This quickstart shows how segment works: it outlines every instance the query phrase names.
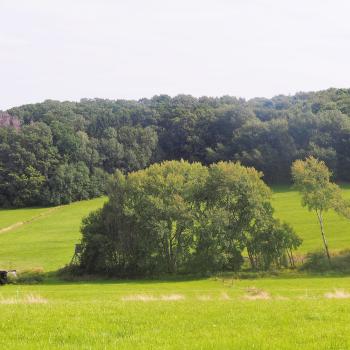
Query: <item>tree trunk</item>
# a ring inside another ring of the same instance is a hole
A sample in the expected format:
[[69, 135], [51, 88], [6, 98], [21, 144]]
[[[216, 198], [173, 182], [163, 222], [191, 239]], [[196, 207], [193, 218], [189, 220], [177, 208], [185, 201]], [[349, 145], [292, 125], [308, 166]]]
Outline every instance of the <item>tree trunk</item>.
[[322, 210], [318, 211], [317, 209], [316, 211], [320, 226], [322, 237], [325, 250], [328, 260], [329, 264], [331, 264], [331, 261], [328, 246], [327, 241], [325, 235], [323, 223], [322, 212]]
[[167, 267], [168, 272], [171, 272], [171, 251], [170, 244], [171, 246], [169, 235], [167, 230], [164, 230], [163, 237], [163, 244], [166, 261]]
[[287, 247], [286, 251], [289, 261], [290, 267], [294, 268], [292, 267], [294, 267], [293, 257], [292, 259], [291, 251], [287, 250], [289, 249]]
[[251, 253], [250, 252], [249, 248], [247, 247], [248, 258], [249, 258], [252, 269], [254, 270], [256, 269], [256, 265], [253, 257]]
[[295, 268], [295, 263], [293, 253], [291, 248], [290, 251], [290, 258], [292, 267]]

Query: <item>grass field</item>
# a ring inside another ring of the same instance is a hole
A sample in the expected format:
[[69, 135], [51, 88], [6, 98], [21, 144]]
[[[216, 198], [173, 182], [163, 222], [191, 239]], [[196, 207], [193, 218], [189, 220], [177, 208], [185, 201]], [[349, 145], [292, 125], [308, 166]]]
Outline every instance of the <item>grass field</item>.
[[[53, 271], [65, 265], [71, 259], [74, 249], [74, 244], [78, 242], [80, 235], [79, 230], [82, 217], [86, 216], [89, 212], [101, 206], [105, 199], [101, 198], [93, 200], [78, 202], [70, 205], [53, 208], [36, 208], [12, 210], [0, 210], [0, 268], [9, 268], [22, 269], [36, 267], [42, 268], [46, 271]], [[322, 244], [318, 224], [315, 214], [302, 207], [300, 203], [300, 196], [294, 191], [287, 187], [274, 188], [273, 205], [276, 211], [275, 215], [291, 224], [304, 241], [299, 250], [301, 254], [311, 251], [322, 250]], [[350, 248], [350, 221], [340, 217], [332, 211], [325, 214], [325, 228], [331, 250], [338, 250]], [[2, 233], [1, 230], [19, 222], [24, 224]], [[350, 186], [343, 187], [344, 196], [350, 200]]]
[[11, 209], [13, 210], [0, 209], [0, 230], [4, 228], [12, 225], [15, 224], [20, 221], [25, 222], [30, 220], [43, 214], [49, 210], [50, 209], [44, 208], [30, 208], [28, 209]]
[[[291, 224], [299, 236], [303, 238], [303, 243], [298, 252], [304, 253], [323, 249], [318, 220], [314, 212], [310, 212], [305, 208], [301, 206], [301, 200], [298, 193], [287, 187], [274, 187], [273, 205], [275, 209], [275, 216]], [[350, 248], [350, 220], [341, 217], [333, 211], [328, 211], [324, 216], [325, 230], [330, 248], [332, 250], [340, 250]], [[350, 200], [350, 185], [342, 186], [343, 197]]]
[[294, 349], [349, 349], [350, 345], [350, 278], [303, 278], [299, 277], [233, 281], [207, 280], [176, 282], [159, 282], [146, 281], [77, 283], [71, 284], [61, 282], [32, 286], [22, 286], [10, 285], [0, 288], [0, 333], [0, 348], [11, 349]]
[[[50, 209], [18, 209], [17, 221], [24, 221], [46, 211], [48, 215], [43, 215], [32, 221], [12, 230], [0, 234], [0, 267], [9, 269], [13, 268], [18, 269], [23, 269], [37, 267], [43, 268], [47, 272], [56, 270], [70, 261], [74, 251], [74, 244], [78, 242], [80, 237], [80, 231], [81, 219], [91, 211], [102, 206], [105, 199], [100, 198], [94, 200], [78, 202], [65, 206], [58, 207], [54, 210]], [[0, 213], [0, 223], [2, 223], [2, 218], [11, 225], [16, 222], [15, 210], [7, 211], [3, 209]], [[10, 217], [12, 221], [8, 221]]]
[[[0, 288], [0, 348], [7, 349], [194, 349], [350, 349], [350, 277], [305, 276], [298, 274], [252, 280], [214, 279], [179, 281], [102, 281], [69, 283], [57, 280], [53, 276], [40, 285], [7, 285]], [[54, 271], [69, 262], [73, 253], [75, 243], [79, 241], [81, 219], [92, 210], [101, 206], [105, 199], [101, 198], [55, 208], [40, 208], [13, 210], [0, 210], [0, 267], [21, 269], [41, 267], [47, 272]], [[287, 188], [275, 188], [273, 203], [276, 210], [276, 216], [289, 222], [304, 240], [300, 253], [323, 248], [315, 215], [301, 207], [299, 195]], [[348, 222], [329, 212], [326, 218], [326, 228], [332, 250], [350, 248], [350, 236], [347, 232]], [[2, 233], [2, 229], [20, 222], [22, 224]], [[350, 188], [344, 188], [344, 195], [350, 199]]]

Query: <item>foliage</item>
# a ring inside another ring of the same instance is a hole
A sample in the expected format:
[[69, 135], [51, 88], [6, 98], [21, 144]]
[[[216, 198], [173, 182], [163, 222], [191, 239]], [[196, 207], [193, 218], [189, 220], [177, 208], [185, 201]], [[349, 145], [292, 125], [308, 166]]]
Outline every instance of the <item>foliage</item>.
[[[350, 89], [330, 89], [323, 91], [297, 94], [293, 96], [277, 96], [271, 99], [254, 98], [248, 101], [227, 96], [215, 98], [180, 95], [173, 98], [163, 95], [137, 101], [90, 99], [83, 99], [78, 103], [47, 100], [42, 103], [20, 106], [0, 114], [0, 205], [5, 206], [20, 206], [57, 204], [100, 195], [106, 176], [98, 176], [100, 184], [96, 190], [96, 174], [113, 174], [117, 169], [126, 172], [142, 169], [156, 161], [184, 159], [208, 164], [219, 161], [239, 161], [246, 166], [251, 166], [264, 173], [264, 179], [269, 183], [290, 183], [290, 166], [294, 160], [312, 156], [321, 160], [329, 167], [337, 181], [350, 181]], [[82, 170], [85, 165], [83, 179], [77, 179], [77, 186], [72, 186], [73, 173], [78, 165]], [[67, 194], [60, 195], [61, 189], [67, 187]], [[65, 169], [69, 170], [67, 176], [61, 175]]]
[[[272, 205], [275, 210], [274, 216], [283, 221], [288, 222], [303, 240], [302, 244], [298, 249], [297, 253], [305, 255], [309, 252], [322, 250], [323, 246], [323, 241], [319, 239], [320, 233], [319, 223], [317, 217], [314, 212], [310, 212], [307, 208], [301, 205], [301, 196], [294, 186], [272, 186], [273, 192]], [[347, 218], [341, 215], [341, 216], [331, 209], [323, 214], [325, 232], [329, 232], [328, 241], [332, 251], [336, 251], [345, 249], [350, 245], [349, 226], [349, 222]], [[350, 199], [350, 185], [340, 185], [343, 198], [347, 201]]]
[[350, 273], [350, 254], [349, 250], [345, 250], [332, 254], [332, 262], [331, 266], [330, 266], [326, 257], [323, 252], [316, 252], [307, 254], [306, 259], [302, 266], [300, 268], [301, 272], [304, 270], [314, 272], [332, 272], [330, 271], [341, 273]]
[[247, 168], [237, 163], [222, 162], [206, 167], [198, 163], [189, 163], [185, 161], [167, 161], [127, 175], [117, 172], [109, 187], [109, 200], [102, 209], [94, 212], [84, 219], [82, 228], [83, 238], [83, 252], [80, 263], [81, 268], [87, 273], [106, 273], [127, 276], [138, 274], [171, 273], [186, 273], [227, 270], [239, 270], [243, 261], [242, 252], [247, 249], [253, 268], [267, 269], [273, 264], [280, 266], [282, 256], [299, 246], [301, 242], [289, 226], [281, 224], [272, 217], [273, 211], [269, 201], [270, 191], [261, 179], [262, 174], [251, 168]]
[[302, 196], [302, 205], [307, 207], [311, 211], [315, 211], [320, 224], [320, 228], [325, 250], [328, 260], [330, 260], [330, 256], [324, 230], [323, 217], [323, 213], [328, 211], [329, 209], [333, 209], [340, 214], [350, 217], [349, 212], [349, 205], [343, 200], [340, 189], [336, 184], [330, 182], [331, 173], [323, 161], [320, 161], [311, 156], [304, 161], [300, 160], [295, 161], [292, 166], [292, 174], [296, 187], [300, 192]]
[[33, 269], [24, 270], [17, 272], [17, 277], [13, 282], [16, 284], [34, 284], [42, 282], [44, 279], [44, 273], [43, 269], [37, 268], [31, 268]]
[[311, 156], [304, 161], [302, 160], [297, 160], [293, 163], [292, 170], [293, 179], [297, 190], [302, 194], [302, 205], [307, 207], [311, 212], [312, 210], [327, 211], [333, 209], [337, 210], [342, 207], [343, 202], [340, 189], [336, 184], [330, 182], [331, 173], [324, 162], [317, 159]]
[[324, 252], [319, 252], [307, 253], [305, 261], [300, 268], [301, 271], [305, 270], [306, 271], [321, 272], [325, 272], [330, 270], [330, 266], [326, 256], [325, 256]]
[[[81, 238], [79, 231], [82, 218], [90, 212], [99, 208], [103, 205], [105, 198], [77, 202], [53, 210], [43, 207], [38, 208], [0, 209], [0, 229], [13, 225], [19, 222], [27, 222], [27, 223], [0, 235], [0, 266], [4, 269], [14, 269], [21, 270], [39, 266], [43, 268], [45, 272], [55, 271], [71, 261], [74, 250], [74, 244], [78, 243]], [[294, 254], [296, 265], [300, 262], [299, 256], [311, 251], [322, 250], [322, 242], [319, 238], [319, 228], [317, 220], [312, 213], [300, 205], [300, 195], [289, 187], [282, 187], [273, 187], [272, 203], [275, 217], [288, 222], [304, 241]], [[330, 211], [325, 214], [325, 229], [330, 232], [337, 232], [329, 237], [329, 243], [332, 250], [332, 259], [334, 259], [334, 250], [345, 250], [350, 244], [350, 237], [348, 233], [348, 220], [338, 216], [334, 211]], [[345, 198], [350, 198], [350, 187], [342, 187], [342, 193]], [[200, 264], [207, 264], [205, 256], [201, 259], [199, 255], [196, 261]], [[208, 266], [212, 266], [215, 262], [209, 262]], [[205, 270], [211, 273], [206, 265]], [[246, 262], [243, 268], [250, 262]], [[210, 255], [215, 258], [214, 254]]]

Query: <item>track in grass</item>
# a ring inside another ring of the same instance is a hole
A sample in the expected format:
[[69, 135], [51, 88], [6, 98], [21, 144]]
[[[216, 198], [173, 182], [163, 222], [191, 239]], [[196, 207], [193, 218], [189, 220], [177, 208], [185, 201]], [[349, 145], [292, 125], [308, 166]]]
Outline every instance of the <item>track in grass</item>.
[[[38, 267], [42, 268], [46, 271], [54, 271], [68, 263], [74, 251], [74, 245], [79, 241], [80, 235], [79, 231], [82, 218], [88, 214], [89, 212], [102, 206], [105, 198], [100, 198], [92, 200], [77, 202], [70, 205], [62, 206], [55, 210], [51, 209], [37, 209], [24, 211], [20, 208], [16, 220], [24, 221], [19, 214], [24, 213], [26, 218], [29, 218], [26, 224], [4, 233], [0, 235], [0, 268], [9, 269], [22, 269]], [[3, 214], [8, 218], [6, 211], [0, 211], [0, 223], [2, 219]], [[12, 221], [16, 217], [11, 210]]]
[[11, 226], [4, 227], [0, 229], [0, 234], [8, 232], [16, 229], [22, 226], [30, 223], [36, 220], [38, 220], [44, 217], [45, 216], [49, 215], [54, 211], [55, 211], [62, 207], [61, 206], [57, 206], [46, 210], [47, 211], [42, 212], [36, 216], [32, 216], [32, 217], [25, 221], [20, 221], [10, 225]]
[[19, 222], [24, 222], [29, 220], [43, 213], [48, 209], [46, 208], [23, 208], [19, 209], [0, 209], [0, 230], [13, 225]]

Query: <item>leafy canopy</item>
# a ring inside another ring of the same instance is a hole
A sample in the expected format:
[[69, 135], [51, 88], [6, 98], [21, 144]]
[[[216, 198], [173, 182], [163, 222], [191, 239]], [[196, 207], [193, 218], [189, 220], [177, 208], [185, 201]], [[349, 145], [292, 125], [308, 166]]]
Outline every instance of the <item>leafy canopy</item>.
[[307, 207], [309, 210], [328, 211], [329, 209], [333, 209], [339, 213], [347, 214], [347, 203], [343, 200], [340, 189], [338, 186], [330, 181], [331, 173], [324, 161], [320, 161], [313, 157], [309, 157], [305, 160], [298, 160], [293, 163], [292, 170], [292, 174], [295, 186], [300, 192], [302, 196], [302, 205]]
[[301, 243], [290, 227], [281, 224], [273, 218], [273, 211], [269, 200], [270, 190], [261, 179], [262, 174], [252, 168], [247, 168], [238, 163], [222, 162], [206, 167], [199, 163], [190, 163], [186, 161], [167, 161], [127, 175], [117, 172], [109, 187], [109, 201], [101, 210], [93, 213], [84, 220], [82, 228], [83, 237], [82, 241], [83, 251], [80, 264], [82, 271], [90, 273], [106, 273], [124, 276], [160, 273], [186, 273], [229, 270], [238, 270], [243, 262], [243, 251], [247, 249], [253, 267], [266, 269], [272, 264], [281, 265], [282, 257]]

